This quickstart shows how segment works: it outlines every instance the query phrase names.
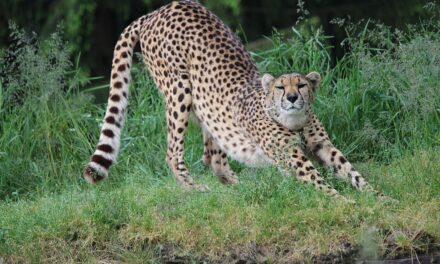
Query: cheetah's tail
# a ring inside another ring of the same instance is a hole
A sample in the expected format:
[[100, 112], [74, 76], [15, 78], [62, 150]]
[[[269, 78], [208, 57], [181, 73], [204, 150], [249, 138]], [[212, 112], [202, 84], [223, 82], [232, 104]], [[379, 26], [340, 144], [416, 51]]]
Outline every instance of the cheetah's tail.
[[141, 27], [147, 16], [143, 16], [132, 23], [123, 31], [118, 40], [114, 51], [112, 68], [111, 73], [110, 90], [107, 108], [103, 124], [101, 130], [100, 138], [95, 151], [91, 158], [91, 160], [85, 168], [83, 174], [86, 180], [91, 183], [95, 183], [104, 179], [107, 177], [109, 168], [116, 160], [119, 151], [121, 131], [124, 125], [125, 113], [127, 108], [131, 66], [132, 62], [133, 50], [139, 39]]

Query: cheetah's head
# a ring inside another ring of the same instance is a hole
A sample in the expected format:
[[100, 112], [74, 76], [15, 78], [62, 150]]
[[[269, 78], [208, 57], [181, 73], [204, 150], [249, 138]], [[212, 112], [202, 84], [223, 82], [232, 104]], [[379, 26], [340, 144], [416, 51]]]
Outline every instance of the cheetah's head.
[[265, 74], [262, 78], [262, 86], [266, 94], [266, 111], [270, 117], [275, 119], [289, 129], [300, 129], [306, 125], [308, 117], [308, 111], [310, 108], [314, 99], [315, 92], [319, 84], [321, 78], [319, 73], [315, 72], [312, 72], [306, 75], [296, 73], [286, 74], [276, 78], [269, 74]]

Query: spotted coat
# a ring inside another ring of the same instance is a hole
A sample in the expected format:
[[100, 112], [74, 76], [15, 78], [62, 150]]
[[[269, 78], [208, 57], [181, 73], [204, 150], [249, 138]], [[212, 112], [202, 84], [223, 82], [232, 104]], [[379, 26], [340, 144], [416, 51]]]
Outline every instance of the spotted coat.
[[194, 114], [203, 130], [204, 148], [203, 160], [225, 184], [236, 184], [239, 180], [228, 164], [227, 156], [250, 166], [276, 165], [287, 174], [295, 174], [299, 180], [307, 182], [333, 196], [339, 196], [337, 191], [324, 182], [319, 173], [305, 154], [311, 153], [326, 165], [334, 169], [338, 176], [349, 181], [359, 190], [370, 188], [366, 181], [331, 143], [322, 125], [310, 108], [321, 77], [316, 71], [306, 75], [294, 73], [275, 78], [268, 74], [261, 76], [250, 56], [238, 38], [220, 19], [195, 1], [180, 1], [171, 3], [136, 20], [123, 31], [115, 47], [111, 76], [111, 86], [107, 109], [97, 148], [84, 172], [84, 177], [93, 184], [107, 177], [109, 168], [116, 160], [120, 144], [120, 137], [127, 107], [128, 91], [134, 46], [139, 40], [144, 60], [153, 79], [165, 98], [167, 126], [167, 161], [178, 183], [185, 189], [207, 190], [206, 186], [195, 184], [184, 163], [184, 136], [187, 129], [190, 113]]

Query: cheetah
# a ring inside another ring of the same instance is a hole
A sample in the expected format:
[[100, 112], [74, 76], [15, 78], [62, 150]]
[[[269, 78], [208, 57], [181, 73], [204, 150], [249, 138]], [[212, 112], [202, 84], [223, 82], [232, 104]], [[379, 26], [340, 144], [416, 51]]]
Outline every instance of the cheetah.
[[195, 183], [189, 173], [184, 160], [184, 136], [192, 113], [203, 130], [204, 149], [203, 160], [206, 165], [210, 166], [221, 182], [228, 185], [238, 184], [238, 178], [229, 165], [227, 156], [249, 166], [259, 167], [274, 164], [288, 174], [294, 173], [299, 180], [310, 184], [331, 196], [344, 198], [333, 188], [325, 182], [306, 154], [310, 154], [325, 165], [333, 169], [338, 177], [348, 181], [359, 190], [372, 189], [365, 179], [356, 171], [339, 150], [334, 147], [321, 123], [311, 109], [321, 77], [316, 71], [308, 74], [292, 73], [274, 77], [269, 74], [261, 76], [255, 64], [239, 39], [219, 18], [197, 2], [188, 0], [173, 2], [132, 22], [121, 34], [114, 49], [108, 104], [97, 147], [84, 171], [84, 178], [92, 184], [107, 178], [109, 168], [116, 160], [120, 144], [121, 131], [127, 110], [130, 75], [134, 47], [139, 40], [144, 61], [156, 85], [164, 97], [166, 105], [167, 145], [166, 160], [178, 183], [185, 189], [207, 190], [206, 186]]

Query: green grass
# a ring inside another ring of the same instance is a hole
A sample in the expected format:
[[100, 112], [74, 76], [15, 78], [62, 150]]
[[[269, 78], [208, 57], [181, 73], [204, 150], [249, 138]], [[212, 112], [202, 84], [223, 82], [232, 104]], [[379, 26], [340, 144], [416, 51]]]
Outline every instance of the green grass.
[[[435, 245], [424, 243], [427, 234], [436, 238], [440, 237], [439, 213], [440, 209], [439, 186], [440, 156], [438, 151], [418, 151], [415, 156], [408, 155], [387, 166], [368, 164], [359, 165], [360, 171], [369, 176], [372, 183], [399, 200], [399, 204], [387, 204], [367, 195], [357, 193], [346, 186], [340, 188], [345, 195], [356, 198], [358, 204], [354, 206], [334, 201], [291, 178], [282, 177], [272, 169], [260, 171], [245, 169], [240, 172], [241, 185], [231, 188], [224, 187], [207, 171], [201, 170], [194, 175], [197, 180], [209, 184], [214, 191], [208, 193], [182, 192], [171, 177], [159, 177], [149, 172], [149, 165], [135, 164], [130, 171], [118, 176], [125, 178], [117, 183], [113, 181], [94, 187], [81, 184], [65, 190], [59, 194], [49, 194], [30, 200], [7, 201], [0, 205], [2, 226], [0, 251], [12, 261], [77, 262], [108, 260], [130, 262], [131, 257], [140, 260], [144, 254], [159, 261], [159, 245], [174, 245], [177, 249], [173, 254], [215, 260], [222, 258], [226, 253], [239, 250], [246, 252], [254, 243], [267, 249], [267, 258], [274, 260], [281, 258], [297, 260], [344, 249], [346, 243], [357, 244], [364, 249], [363, 241], [369, 238], [371, 230], [375, 230], [375, 251], [363, 257], [382, 256], [389, 250], [425, 252]], [[163, 167], [157, 174], [169, 174]], [[289, 248], [289, 253], [278, 252]]]
[[[166, 133], [163, 101], [142, 66], [134, 67], [128, 119], [123, 135], [120, 159], [111, 170], [108, 180], [96, 186], [89, 186], [81, 177], [82, 168], [88, 160], [97, 139], [104, 106], [92, 104], [90, 93], [78, 91], [86, 82], [79, 68], [69, 61], [69, 53], [57, 32], [50, 39], [32, 44], [23, 32], [13, 29], [16, 40], [26, 44], [4, 51], [0, 63], [0, 144], [0, 259], [13, 263], [125, 262], [130, 263], [161, 262], [178, 257], [186, 262], [230, 262], [238, 259], [269, 262], [318, 261], [326, 256], [366, 259], [376, 259], [430, 253], [440, 248], [440, 82], [440, 26], [431, 21], [430, 26], [411, 27], [407, 33], [392, 33], [388, 29], [361, 31], [347, 39], [353, 51], [332, 67], [325, 36], [315, 30], [308, 34], [295, 31], [294, 38], [286, 40], [277, 35], [273, 36], [274, 45], [272, 49], [254, 54], [260, 68], [274, 73], [319, 70], [324, 76], [315, 109], [335, 143], [376, 188], [399, 201], [395, 203], [378, 200], [368, 194], [358, 193], [348, 184], [335, 180], [330, 172], [320, 168], [327, 180], [345, 195], [357, 201], [355, 206], [333, 200], [292, 178], [282, 176], [276, 168], [250, 169], [232, 161], [232, 167], [239, 174], [240, 184], [233, 187], [223, 187], [201, 161], [203, 149], [200, 129], [191, 122], [185, 144], [187, 164], [196, 181], [210, 186], [210, 193], [184, 192], [176, 184], [165, 162], [166, 146]], [[13, 52], [15, 59], [12, 63], [7, 57]]]

